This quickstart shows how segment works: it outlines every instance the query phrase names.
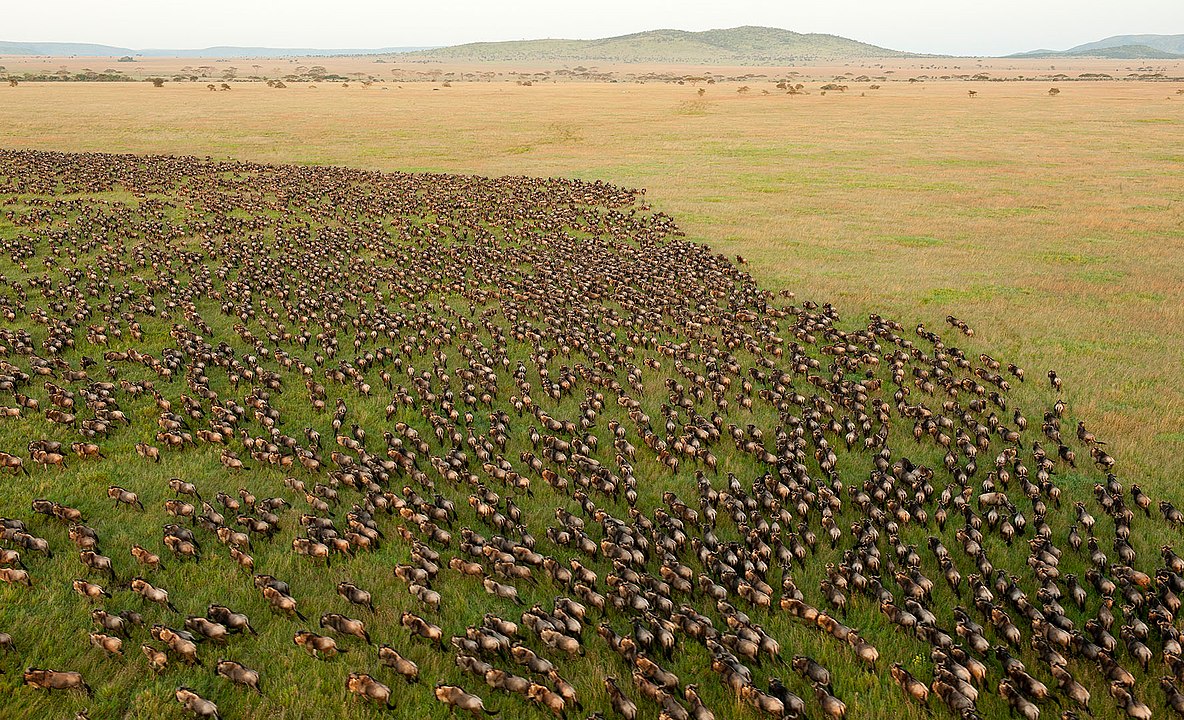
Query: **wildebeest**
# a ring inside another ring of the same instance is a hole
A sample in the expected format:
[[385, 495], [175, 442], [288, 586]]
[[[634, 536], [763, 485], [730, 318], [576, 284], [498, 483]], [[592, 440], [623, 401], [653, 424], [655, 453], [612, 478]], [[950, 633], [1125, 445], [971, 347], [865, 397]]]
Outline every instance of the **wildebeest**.
[[347, 652], [346, 648], [340, 648], [332, 637], [324, 636], [305, 630], [300, 630], [293, 637], [294, 644], [305, 649], [311, 655], [315, 658], [322, 659], [330, 658], [339, 653]]
[[400, 623], [414, 635], [434, 643], [438, 643], [442, 648], [446, 647], [444, 642], [442, 629], [409, 612], [404, 612], [401, 617]]
[[151, 627], [150, 634], [154, 639], [164, 643], [170, 652], [180, 657], [182, 661], [189, 665], [200, 664], [197, 652], [198, 649], [196, 643], [184, 634], [163, 625], [158, 624]]
[[122, 641], [119, 637], [98, 633], [90, 633], [89, 639], [92, 646], [103, 651], [109, 655], [122, 655]]
[[410, 660], [402, 656], [399, 652], [389, 645], [384, 644], [379, 647], [378, 656], [380, 661], [400, 675], [409, 683], [417, 682], [419, 678], [419, 668], [417, 664]]
[[354, 672], [347, 677], [346, 686], [348, 691], [359, 696], [383, 705], [388, 709], [395, 709], [392, 700], [392, 693], [390, 687], [380, 682], [368, 674]]
[[173, 605], [169, 598], [169, 594], [166, 590], [156, 587], [139, 577], [135, 577], [130, 581], [129, 588], [135, 593], [141, 596], [146, 600], [166, 607], [173, 612], [178, 612], [177, 608]]
[[371, 594], [367, 591], [363, 590], [352, 583], [344, 581], [337, 585], [337, 593], [343, 597], [351, 603], [363, 606], [373, 613], [375, 610]]
[[230, 630], [234, 632], [242, 632], [244, 629], [254, 635], [258, 634], [252, 626], [248, 617], [246, 614], [235, 612], [225, 606], [217, 604], [210, 604], [207, 608], [207, 617], [212, 620], [226, 626]]
[[263, 694], [260, 685], [260, 676], [258, 671], [249, 668], [235, 661], [224, 659], [219, 659], [215, 666], [215, 674], [225, 678], [236, 684], [251, 688], [261, 695]]
[[168, 657], [166, 653], [148, 644], [142, 644], [140, 649], [148, 660], [150, 665], [154, 671], [159, 672], [165, 669], [168, 664]]
[[93, 690], [84, 680], [80, 673], [72, 671], [62, 671], [42, 669], [30, 667], [25, 670], [23, 677], [24, 684], [31, 687], [48, 690], [60, 690], [81, 689], [89, 696], [93, 696]]
[[177, 687], [174, 694], [175, 698], [187, 712], [202, 720], [220, 720], [221, 716], [215, 703], [204, 698], [185, 686]]
[[[824, 304], [764, 289], [725, 256], [683, 238], [672, 219], [604, 182], [390, 175], [196, 160], [0, 152], [0, 204], [20, 232], [0, 238], [14, 271], [0, 280], [0, 412], [14, 436], [34, 439], [25, 455], [0, 454], [0, 468], [28, 473], [28, 462], [88, 476], [131, 455], [186, 468], [212, 484], [207, 504], [192, 483], [162, 476], [141, 486], [174, 519], [161, 537], [178, 558], [202, 560], [200, 541], [216, 534], [228, 549], [213, 548], [207, 561], [168, 569], [175, 602], [209, 562], [275, 571], [296, 562], [300, 607], [347, 608], [310, 579], [298, 554], [357, 567], [375, 559], [358, 554], [396, 532], [411, 557], [393, 570], [438, 624], [405, 613], [399, 622], [410, 634], [445, 648], [459, 610], [441, 605], [440, 566], [480, 580], [485, 592], [525, 605], [515, 584], [530, 595], [571, 593], [509, 621], [489, 615], [451, 639], [460, 668], [499, 688], [529, 695], [547, 713], [579, 708], [573, 685], [541, 653], [577, 673], [588, 669], [576, 656], [600, 639], [630, 667], [637, 689], [668, 719], [709, 720], [693, 682], [709, 670], [742, 702], [791, 717], [805, 707], [771, 672], [783, 619], [876, 670], [884, 622], [930, 649], [890, 672], [906, 696], [924, 703], [933, 691], [955, 715], [972, 718], [991, 652], [988, 638], [1031, 649], [1041, 671], [1084, 708], [1088, 676], [1078, 683], [1065, 668], [1113, 681], [1120, 709], [1143, 714], [1136, 677], [1123, 664], [1150, 664], [1161, 652], [1172, 675], [1182, 674], [1175, 620], [1184, 593], [1184, 559], [1162, 552], [1141, 558], [1152, 523], [1184, 527], [1184, 515], [1165, 499], [1157, 482], [1128, 487], [1116, 469], [1130, 443], [1103, 444], [1085, 402], [1037, 387], [1013, 397], [1003, 367], [1022, 381], [1024, 371], [980, 348], [959, 348], [970, 326], [949, 316], [962, 337], [871, 315], [857, 321]], [[196, 641], [254, 629], [223, 605], [156, 632], [173, 657], [195, 662]], [[0, 518], [6, 581], [54, 575], [34, 555], [51, 543], [30, 535], [18, 518]], [[42, 497], [31, 524], [71, 523], [69, 537], [91, 568], [115, 578], [81, 512]], [[833, 688], [853, 669], [798, 656], [790, 665], [810, 684], [817, 712], [836, 719], [847, 710]], [[372, 595], [344, 581], [337, 590], [347, 602], [372, 612], [365, 623], [326, 612], [321, 625], [369, 641], [381, 628]], [[103, 539], [132, 547], [139, 566], [160, 568], [152, 540], [102, 521]], [[277, 615], [301, 618], [292, 588], [260, 575], [256, 585]], [[1005, 662], [1007, 687], [1029, 701], [1053, 696], [1032, 674]], [[221, 455], [222, 464], [254, 489], [283, 491], [288, 499], [262, 497], [201, 470], [201, 460]], [[110, 636], [135, 635], [130, 618], [96, 611], [91, 618]], [[379, 648], [379, 660], [411, 681], [420, 669], [393, 649]], [[629, 716], [639, 709], [614, 685], [594, 699]], [[276, 545], [288, 502], [306, 504], [298, 529]], [[704, 648], [703, 667], [670, 664], [683, 646]], [[89, 601], [121, 594], [81, 579], [72, 586]], [[935, 569], [970, 611], [947, 606]], [[113, 459], [80, 470], [62, 447], [79, 457]], [[219, 579], [228, 598], [242, 586], [242, 575]], [[818, 585], [798, 591], [792, 565]], [[117, 484], [108, 498], [141, 506]], [[102, 365], [79, 355], [103, 344]], [[123, 693], [137, 681], [112, 670]], [[148, 660], [163, 668], [170, 659], [153, 649]], [[386, 388], [382, 402], [366, 399], [372, 387]]]
[[329, 628], [342, 635], [350, 635], [361, 639], [368, 644], [371, 644], [370, 636], [363, 621], [347, 617], [337, 613], [327, 613], [320, 616], [320, 628]]
[[497, 711], [485, 708], [483, 701], [480, 697], [467, 693], [461, 688], [453, 685], [437, 684], [434, 689], [434, 694], [437, 700], [449, 706], [450, 715], [456, 709], [469, 712], [475, 718], [479, 718], [481, 712], [491, 715], [498, 715]]

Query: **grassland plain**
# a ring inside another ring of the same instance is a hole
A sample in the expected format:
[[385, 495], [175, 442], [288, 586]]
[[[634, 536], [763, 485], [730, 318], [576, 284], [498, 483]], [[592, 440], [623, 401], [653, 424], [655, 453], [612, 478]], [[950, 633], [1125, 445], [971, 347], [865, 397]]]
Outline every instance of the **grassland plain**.
[[854, 83], [847, 92], [788, 97], [759, 82], [743, 96], [735, 85], [713, 85], [700, 98], [693, 88], [669, 85], [457, 83], [447, 88], [426, 84], [272, 89], [259, 84], [237, 84], [231, 92], [210, 93], [200, 85], [25, 84], [0, 90], [0, 145], [43, 149], [197, 154], [268, 162], [329, 163], [373, 169], [582, 177], [647, 188], [650, 202], [674, 215], [691, 238], [751, 260], [750, 271], [766, 286], [833, 303], [848, 316], [879, 312], [936, 327], [950, 312], [968, 320], [983, 343], [1035, 369], [1056, 368], [1080, 393], [1080, 411], [1105, 428], [1130, 469], [1152, 487], [1171, 488], [1184, 473], [1184, 380], [1184, 173], [1179, 141], [1184, 128], [1184, 102], [1172, 84], [1150, 83], [1072, 83], [1050, 98], [1044, 85], [1028, 83], [974, 85], [980, 95], [970, 99], [965, 83], [891, 83], [875, 91]]
[[[33, 587], [0, 586], [0, 625], [18, 637], [18, 657], [29, 664], [81, 671], [97, 688], [95, 700], [20, 689], [15, 658], [5, 656], [5, 713], [17, 718], [70, 717], [77, 708], [88, 707], [92, 717], [183, 718], [171, 696], [173, 688], [183, 683], [216, 700], [227, 718], [378, 718], [388, 714], [347, 697], [342, 686], [349, 671], [375, 672], [388, 682], [394, 678], [376, 664], [372, 649], [350, 642], [350, 654], [330, 662], [315, 662], [290, 645], [294, 621], [273, 617], [246, 578], [210, 539], [200, 564], [186, 563], [169, 556], [151, 581], [171, 590], [181, 613], [201, 613], [210, 601], [248, 612], [259, 627], [260, 638], [234, 638], [225, 648], [203, 645], [204, 667], [176, 667], [153, 675], [135, 649], [144, 632], [134, 633], [125, 658], [106, 658], [82, 641], [91, 607], [72, 593], [68, 581], [81, 573], [60, 523], [37, 516], [29, 526], [59, 550], [54, 558], [29, 557], [36, 581]], [[250, 473], [231, 473], [218, 464], [218, 447], [206, 446], [166, 453], [159, 465], [134, 459], [133, 442], [152, 439], [158, 407], [144, 394], [125, 402], [132, 426], [100, 442], [110, 460], [71, 461], [67, 470], [34, 467], [29, 476], [4, 481], [4, 513], [25, 518], [32, 499], [46, 496], [79, 509], [99, 531], [121, 579], [137, 571], [124, 550], [134, 542], [154, 542], [165, 518], [160, 508], [171, 495], [163, 480], [174, 476], [194, 481], [206, 497], [247, 487], [260, 495], [280, 495], [296, 506], [302, 500], [282, 485], [287, 472], [253, 460]], [[396, 540], [325, 570], [289, 552], [297, 511], [289, 509], [279, 538], [257, 542], [251, 551], [259, 569], [288, 580], [310, 619], [324, 611], [356, 612], [330, 592], [334, 582], [346, 577], [374, 591], [378, 614], [365, 617], [377, 642], [391, 642], [421, 665], [423, 677], [459, 683], [482, 692], [508, 717], [546, 717], [520, 700], [485, 691], [478, 678], [463, 675], [443, 655], [409, 639], [397, 625], [400, 610], [421, 611], [389, 570], [394, 563], [408, 561], [409, 548]], [[754, 608], [751, 614], [791, 653], [809, 654], [835, 671], [835, 692], [848, 704], [852, 717], [930, 717], [928, 712], [907, 702], [887, 676], [864, 670], [846, 649], [779, 611]], [[890, 657], [925, 677], [928, 647], [885, 622], [876, 606], [859, 597], [846, 619], [885, 654], [880, 670]], [[485, 611], [515, 618], [518, 608], [480, 593], [477, 581], [445, 573], [436, 585], [444, 597], [438, 620], [448, 635], [459, 634]], [[588, 659], [557, 658], [562, 675], [572, 679], [588, 707], [606, 707], [602, 676], [627, 673], [627, 667], [601, 643], [593, 640]], [[696, 492], [692, 470], [670, 475], [649, 453], [641, 453], [637, 462], [639, 508], [655, 508], [666, 489], [691, 498]], [[177, 201], [164, 217], [192, 229], [197, 217], [207, 217], [215, 228], [228, 217], [249, 221], [249, 197], [260, 192], [248, 185], [235, 206], [233, 193], [193, 218], [180, 209], [193, 204], [182, 190], [150, 194]], [[331, 387], [329, 399], [347, 400], [352, 418], [374, 434], [395, 422], [424, 423], [413, 410], [401, 409], [384, 425], [385, 392], [362, 398], [353, 389]], [[31, 436], [67, 442], [77, 436], [70, 429], [31, 418], [0, 422], [0, 448], [19, 449]], [[230, 687], [210, 674], [209, 662], [220, 655], [263, 670], [264, 697]], [[69, 274], [97, 263], [106, 250], [94, 241], [78, 256], [54, 262], [45, 254], [28, 260], [29, 267], [44, 270], [55, 286], [64, 285]], [[297, 389], [273, 396], [290, 429], [313, 425], [329, 438], [328, 413], [315, 413]], [[210, 322], [210, 339], [226, 340], [241, 358], [254, 350], [234, 329], [237, 316], [220, 313], [217, 301], [205, 299], [195, 309]], [[112, 344], [162, 356], [175, 318], [144, 316], [142, 343], [119, 338]], [[519, 498], [531, 528], [547, 525], [557, 504], [575, 512], [577, 503], [542, 486], [533, 498]], [[419, 687], [396, 687], [397, 717], [444, 717], [446, 712]], [[1140, 530], [1130, 541], [1144, 562], [1152, 562], [1160, 543], [1172, 542], [1179, 532], [1157, 521], [1138, 519]], [[721, 719], [758, 717], [717, 681], [703, 684], [701, 694]], [[682, 678], [700, 678], [710, 658], [702, 646], [684, 640], [682, 651], [666, 663]], [[822, 541], [818, 557], [795, 568], [797, 583], [812, 594], [837, 552]], [[1083, 463], [1080, 472], [1062, 468], [1057, 477], [1071, 499], [1085, 496], [1102, 475]], [[178, 620], [109, 583], [117, 598], [103, 604], [112, 610], [139, 609], [150, 623]], [[1035, 419], [1054, 397], [1043, 382], [1016, 387], [1012, 397]], [[1098, 717], [1118, 717], [1098, 676], [1081, 663], [1073, 669], [1094, 696]], [[1024, 542], [1009, 550], [996, 532], [989, 532], [983, 544], [999, 567], [1019, 563]], [[720, 470], [749, 480], [761, 472], [760, 465], [742, 453], [722, 453]], [[891, 442], [917, 460], [938, 467], [941, 455], [912, 442], [905, 428], [897, 427]], [[147, 509], [113, 508], [102, 489], [113, 482], [138, 492]], [[839, 447], [838, 470], [846, 482], [867, 472], [867, 456]], [[144, 198], [117, 190], [68, 198], [138, 207]], [[546, 581], [520, 586], [526, 604], [551, 602], [558, 588]], [[805, 697], [810, 691], [784, 667], [767, 661], [756, 670], [761, 681], [780, 675]], [[260, 215], [298, 225], [306, 220], [310, 207], [298, 205]], [[933, 591], [933, 607], [944, 615], [960, 600], [941, 582]], [[1068, 504], [1048, 516], [1056, 538], [1064, 538], [1073, 512]], [[994, 693], [984, 692], [978, 706], [986, 718], [1001, 718], [1006, 710]], [[156, 378], [148, 369], [130, 364], [119, 369], [121, 379], [134, 382]], [[1153, 677], [1141, 675], [1137, 694], [1160, 709]], [[931, 527], [905, 526], [901, 540], [923, 547]], [[524, 432], [515, 432], [504, 454], [512, 458], [532, 447]], [[547, 404], [558, 417], [576, 416], [578, 397]], [[223, 372], [211, 373], [211, 387], [223, 397], [236, 394]], [[20, 217], [34, 210], [33, 198], [19, 196], [5, 206]], [[1061, 570], [1080, 574], [1085, 568], [1085, 556], [1067, 552]], [[662, 391], [641, 395], [645, 412], [659, 418]], [[21, 318], [13, 326], [26, 327], [39, 347], [48, 330]], [[0, 258], [0, 273], [16, 279], [26, 274], [7, 257]], [[750, 420], [768, 428], [774, 414], [759, 405]], [[725, 520], [717, 530], [724, 541], [738, 541], [737, 528]], [[515, 392], [507, 373], [501, 373], [499, 397]], [[625, 422], [628, 416], [610, 402], [603, 415]], [[83, 344], [64, 354], [72, 364], [91, 346]], [[617, 499], [604, 506], [623, 517], [625, 504]], [[29, 390], [47, 407], [48, 395], [35, 385]], [[612, 567], [602, 559], [593, 564], [603, 577]], [[156, 215], [132, 214], [137, 221], [158, 222]], [[965, 339], [945, 329], [952, 343], [965, 346]], [[470, 511], [462, 506], [462, 524], [473, 523]], [[532, 362], [519, 348], [512, 359]], [[241, 170], [224, 173], [224, 178], [241, 178]], [[1078, 412], [1074, 407], [1066, 419], [1066, 430]], [[852, 327], [862, 323], [849, 316], [843, 323]], [[320, 476], [294, 470], [307, 480]], [[1070, 388], [1070, 401], [1083, 393]], [[170, 382], [169, 395], [182, 388]], [[73, 222], [80, 213], [65, 211]]]
[[[423, 169], [482, 174], [569, 175], [647, 187], [651, 204], [674, 214], [691, 238], [750, 260], [749, 269], [764, 285], [835, 303], [848, 320], [874, 312], [939, 328], [948, 312], [968, 320], [978, 334], [958, 345], [1019, 361], [1037, 383], [1048, 366], [1065, 377], [1073, 414], [1102, 431], [1125, 468], [1124, 479], [1178, 500], [1173, 480], [1181, 475], [1181, 384], [1178, 367], [1184, 351], [1180, 160], [1171, 140], [1179, 135], [1181, 107], [1158, 85], [1090, 85], [1050, 98], [1031, 85], [992, 86], [969, 100], [962, 85], [894, 86], [865, 95], [760, 96], [714, 85], [702, 99], [686, 88], [597, 85], [367, 88], [239, 87], [225, 94], [181, 86], [24, 86], [0, 94], [0, 146], [57, 149], [199, 154], [276, 162], [331, 163], [378, 169]], [[243, 661], [270, 662], [279, 683], [264, 701], [238, 697], [224, 706], [232, 717], [276, 718], [319, 717], [301, 709], [302, 694], [341, 699], [320, 709], [344, 717], [379, 717], [381, 713], [347, 700], [340, 685], [347, 665], [312, 665], [291, 651], [286, 627], [274, 622]], [[66, 648], [49, 632], [34, 652], [103, 675], [120, 694], [105, 696], [102, 712], [125, 717], [181, 717], [168, 697], [177, 676], [143, 680], [141, 666], [130, 662], [110, 680], [108, 667], [87, 648]], [[210, 478], [218, 452], [208, 449], [167, 458], [161, 467], [121, 471], [118, 481], [143, 492], [145, 503], [160, 507], [159, 476], [204, 476], [214, 489], [235, 491], [237, 478]], [[889, 683], [852, 669], [835, 685], [856, 716], [924, 717]], [[346, 572], [393, 600], [379, 615], [391, 623], [410, 603], [386, 572], [404, 550], [390, 543], [375, 562], [350, 563]], [[278, 545], [257, 555], [319, 609], [330, 605], [316, 576]], [[257, 597], [228, 579], [224, 562], [184, 604], [191, 611], [222, 597], [262, 613]], [[791, 623], [768, 619], [786, 646], [842, 669], [852, 658]], [[40, 628], [86, 625], [85, 611], [48, 583], [27, 596], [45, 608]], [[852, 623], [873, 628], [868, 638], [903, 658], [925, 647], [892, 631], [865, 602], [852, 608]], [[111, 476], [102, 464], [71, 469], [80, 484], [60, 499], [96, 513], [109, 511], [93, 498]], [[68, 717], [83, 701], [25, 695], [8, 707], [22, 716]], [[14, 505], [61, 490], [51, 474], [38, 474], [15, 492]], [[150, 519], [131, 516], [110, 543], [121, 548], [157, 529]], [[411, 647], [426, 673], [456, 680], [458, 673], [435, 654]], [[722, 718], [750, 714], [719, 689], [706, 696]], [[477, 587], [441, 586], [446, 604], [485, 603], [468, 599]], [[443, 716], [412, 693], [399, 716]], [[688, 675], [708, 658], [696, 649], [672, 668]], [[1168, 535], [1132, 538], [1144, 558]], [[590, 678], [579, 681], [581, 693], [603, 705], [603, 693]], [[161, 585], [182, 584], [185, 573], [168, 561]], [[1088, 492], [1096, 473], [1067, 480], [1075, 493]], [[357, 408], [365, 425], [382, 412], [378, 401]], [[1030, 387], [1019, 389], [1020, 401], [1044, 402], [1048, 395]], [[218, 692], [213, 679], [184, 675], [197, 689]], [[994, 718], [1006, 710], [986, 693], [983, 708]], [[823, 570], [811, 566], [799, 582], [815, 587]], [[546, 601], [546, 586], [525, 592], [527, 602]], [[508, 701], [513, 716], [543, 717]], [[144, 402], [137, 420], [151, 422], [152, 404]], [[1091, 678], [1090, 691], [1104, 700], [1105, 688]], [[955, 599], [941, 587], [937, 596], [950, 605]], [[1153, 701], [1156, 691], [1144, 685], [1140, 695]], [[278, 471], [264, 484], [278, 486]]]

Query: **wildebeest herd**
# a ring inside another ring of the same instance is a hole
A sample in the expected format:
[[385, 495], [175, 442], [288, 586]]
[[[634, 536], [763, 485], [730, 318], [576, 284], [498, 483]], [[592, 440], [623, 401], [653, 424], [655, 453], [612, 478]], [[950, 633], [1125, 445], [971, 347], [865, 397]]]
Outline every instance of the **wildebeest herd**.
[[761, 289], [738, 264], [682, 237], [671, 218], [646, 206], [641, 192], [576, 180], [387, 174], [335, 168], [255, 165], [186, 158], [0, 151], [0, 532], [0, 621], [5, 710], [40, 716], [67, 703], [83, 717], [152, 717], [157, 710], [203, 718], [449, 713], [574, 718], [882, 717], [886, 708], [947, 718], [1184, 715], [1184, 652], [1175, 622], [1184, 588], [1184, 561], [1167, 542], [1184, 528], [1184, 513], [1125, 476], [1100, 435], [1072, 415], [1063, 381], [957, 345], [981, 341], [955, 316], [941, 332], [877, 317], [847, 322], [832, 307]]

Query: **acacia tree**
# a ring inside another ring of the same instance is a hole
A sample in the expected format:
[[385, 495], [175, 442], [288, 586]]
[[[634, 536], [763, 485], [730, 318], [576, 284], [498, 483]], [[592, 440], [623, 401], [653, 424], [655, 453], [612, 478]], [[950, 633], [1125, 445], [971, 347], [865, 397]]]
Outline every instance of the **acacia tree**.
[[149, 80], [152, 83], [154, 87], [159, 88], [164, 86], [165, 79], [160, 77], [149, 78]]
[[11, 78], [8, 78], [8, 83], [10, 87], [16, 87], [20, 84], [19, 83], [17, 79], [13, 77], [9, 77]]

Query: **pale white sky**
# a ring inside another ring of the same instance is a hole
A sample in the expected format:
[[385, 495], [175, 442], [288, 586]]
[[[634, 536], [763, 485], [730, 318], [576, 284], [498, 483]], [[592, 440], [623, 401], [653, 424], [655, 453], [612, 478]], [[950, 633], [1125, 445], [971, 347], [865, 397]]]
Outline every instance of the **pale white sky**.
[[0, 16], [0, 40], [91, 42], [137, 48], [193, 48], [221, 45], [345, 48], [452, 44], [484, 40], [532, 39], [545, 37], [594, 38], [668, 27], [691, 30], [750, 25], [776, 26], [800, 32], [827, 32], [899, 50], [948, 54], [998, 55], [1040, 48], [1062, 49], [1116, 34], [1152, 33], [1165, 34], [1184, 33], [1184, 0], [578, 0], [434, 0], [414, 3], [401, 0], [96, 0], [27, 0], [6, 3]]

